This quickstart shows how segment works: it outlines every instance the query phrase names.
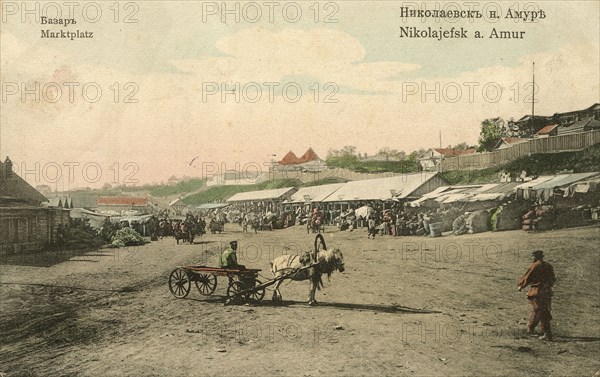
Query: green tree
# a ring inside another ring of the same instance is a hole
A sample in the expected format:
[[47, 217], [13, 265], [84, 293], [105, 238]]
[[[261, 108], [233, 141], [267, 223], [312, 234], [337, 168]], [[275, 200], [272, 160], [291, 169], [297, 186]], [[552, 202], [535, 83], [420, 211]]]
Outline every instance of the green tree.
[[490, 118], [481, 122], [481, 130], [479, 140], [479, 147], [476, 149], [480, 152], [488, 151], [492, 151], [497, 142], [502, 138], [506, 136], [506, 125], [505, 121], [501, 118]]
[[459, 150], [467, 150], [472, 148], [476, 148], [476, 146], [471, 146], [467, 143], [465, 142], [464, 142], [451, 146], [447, 147], [450, 149]]

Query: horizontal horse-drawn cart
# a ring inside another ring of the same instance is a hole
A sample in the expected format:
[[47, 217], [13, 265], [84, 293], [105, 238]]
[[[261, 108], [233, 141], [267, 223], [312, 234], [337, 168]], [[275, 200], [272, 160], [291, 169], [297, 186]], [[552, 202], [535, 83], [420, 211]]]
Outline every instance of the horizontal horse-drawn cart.
[[260, 269], [227, 269], [215, 267], [199, 266], [181, 266], [172, 271], [168, 281], [170, 292], [177, 298], [183, 299], [191, 292], [191, 283], [194, 282], [200, 294], [207, 296], [212, 295], [216, 289], [217, 285], [217, 276], [225, 276], [229, 279], [227, 290], [227, 297], [226, 304], [253, 301], [260, 301], [264, 298], [266, 288], [301, 271], [315, 266], [316, 262], [307, 266], [298, 269], [294, 269], [283, 275], [263, 283], [257, 279]]
[[177, 298], [184, 298], [190, 293], [192, 281], [195, 284], [200, 294], [207, 296], [212, 295], [216, 289], [217, 285], [217, 276], [225, 276], [229, 279], [227, 290], [227, 298], [239, 297], [248, 300], [261, 301], [265, 294], [265, 290], [261, 282], [257, 279], [260, 269], [228, 269], [215, 267], [199, 266], [181, 266], [172, 271], [169, 277], [169, 288], [172, 294]]

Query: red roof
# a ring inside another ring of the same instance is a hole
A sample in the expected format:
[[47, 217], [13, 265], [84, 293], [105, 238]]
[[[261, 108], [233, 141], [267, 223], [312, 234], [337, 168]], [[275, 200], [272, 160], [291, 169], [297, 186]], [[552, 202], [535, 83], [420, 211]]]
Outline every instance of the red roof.
[[525, 138], [516, 138], [509, 137], [505, 138], [500, 139], [505, 142], [507, 144], [516, 144], [529, 141], [529, 139]]
[[301, 163], [300, 159], [291, 151], [289, 151], [283, 158], [279, 163], [281, 165], [291, 165]]
[[140, 197], [120, 196], [98, 196], [98, 205], [111, 206], [146, 206], [148, 203], [148, 199]]
[[554, 129], [558, 127], [558, 125], [549, 125], [544, 127], [537, 132], [538, 135], [548, 134], [552, 132]]
[[444, 156], [450, 157], [451, 156], [457, 156], [461, 155], [474, 154], [476, 151], [476, 149], [468, 149], [464, 150], [458, 149], [439, 148], [435, 148], [434, 150]]
[[312, 148], [309, 148], [300, 158], [300, 163], [303, 163], [311, 161], [319, 161], [320, 159], [318, 155], [316, 154]]

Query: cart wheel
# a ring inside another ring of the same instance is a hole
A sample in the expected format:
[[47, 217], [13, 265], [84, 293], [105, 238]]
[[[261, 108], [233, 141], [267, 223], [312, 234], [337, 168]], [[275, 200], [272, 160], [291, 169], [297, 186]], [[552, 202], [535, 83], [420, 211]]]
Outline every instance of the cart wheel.
[[[256, 289], [258, 290], [252, 292], [249, 294], [249, 298], [255, 301], [260, 301], [264, 298], [265, 294], [265, 289], [263, 288], [261, 289]], [[263, 284], [257, 279], [254, 280], [254, 285], [255, 287], [261, 284]]]
[[207, 296], [212, 294], [216, 290], [217, 284], [217, 279], [215, 275], [205, 274], [197, 274], [197, 280], [195, 280], [195, 284], [200, 294]]
[[[243, 284], [239, 281], [234, 281], [229, 284], [227, 291], [227, 296], [230, 298], [236, 297], [239, 293], [245, 289]], [[242, 297], [238, 296], [239, 297], [245, 299], [249, 296], [245, 293]]]
[[177, 298], [185, 298], [189, 293], [191, 289], [191, 283], [186, 270], [179, 268], [173, 271], [170, 275], [169, 280], [169, 288], [172, 294]]

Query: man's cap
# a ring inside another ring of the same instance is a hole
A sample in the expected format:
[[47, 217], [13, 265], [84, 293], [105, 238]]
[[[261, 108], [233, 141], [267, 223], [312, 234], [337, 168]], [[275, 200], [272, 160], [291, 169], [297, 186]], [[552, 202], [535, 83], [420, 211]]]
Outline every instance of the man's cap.
[[230, 244], [231, 246], [236, 245], [237, 245], [237, 241], [235, 240], [233, 241], [231, 241]]
[[541, 250], [536, 250], [532, 252], [532, 256], [540, 258], [544, 257], [544, 252]]

